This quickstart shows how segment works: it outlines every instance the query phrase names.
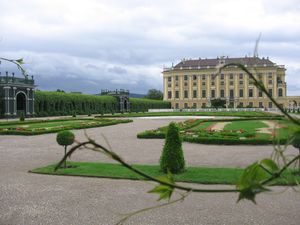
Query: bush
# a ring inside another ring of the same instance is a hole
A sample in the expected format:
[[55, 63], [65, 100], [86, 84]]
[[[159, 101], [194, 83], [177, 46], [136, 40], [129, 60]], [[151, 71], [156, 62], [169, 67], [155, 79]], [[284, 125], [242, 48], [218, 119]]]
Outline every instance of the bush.
[[185, 166], [185, 162], [183, 153], [182, 148], [182, 141], [179, 135], [179, 129], [175, 123], [173, 122], [172, 121], [169, 125], [168, 130], [166, 136], [165, 143], [162, 154], [160, 160], [160, 167], [162, 171], [166, 173], [169, 170], [171, 173], [176, 174], [184, 171]]
[[[61, 131], [57, 133], [57, 135], [56, 140], [59, 145], [64, 146], [64, 154], [66, 157], [66, 150], [68, 145], [72, 145], [74, 142], [75, 136], [73, 132], [72, 134], [72, 132], [68, 130], [63, 130], [65, 131]], [[66, 159], [64, 163], [64, 168], [66, 168]]]
[[21, 121], [25, 121], [25, 117], [23, 112], [21, 112], [19, 120]]

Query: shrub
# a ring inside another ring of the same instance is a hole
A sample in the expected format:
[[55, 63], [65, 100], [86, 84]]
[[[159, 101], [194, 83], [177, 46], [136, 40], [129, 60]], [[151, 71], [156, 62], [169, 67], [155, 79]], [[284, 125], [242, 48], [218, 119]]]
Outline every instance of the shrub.
[[166, 136], [165, 143], [162, 154], [160, 160], [160, 167], [162, 171], [166, 173], [168, 170], [172, 173], [176, 174], [177, 173], [183, 172], [185, 167], [185, 162], [183, 153], [182, 148], [182, 141], [179, 135], [179, 129], [175, 123], [173, 122], [172, 121], [169, 125]]
[[[68, 145], [72, 145], [74, 142], [75, 136], [73, 132], [72, 134], [72, 132], [68, 130], [63, 130], [65, 131], [61, 131], [57, 133], [57, 135], [56, 140], [59, 145], [64, 146], [64, 151], [65, 149], [64, 153], [66, 157], [66, 150]], [[64, 168], [66, 168], [66, 159], [64, 163]]]
[[23, 112], [21, 112], [19, 120], [21, 121], [25, 121], [25, 117]]
[[[298, 131], [294, 134], [294, 137], [292, 143], [293, 147], [298, 148], [299, 152], [299, 156], [300, 154], [300, 130]], [[299, 158], [299, 162], [298, 171], [300, 175], [300, 160]]]

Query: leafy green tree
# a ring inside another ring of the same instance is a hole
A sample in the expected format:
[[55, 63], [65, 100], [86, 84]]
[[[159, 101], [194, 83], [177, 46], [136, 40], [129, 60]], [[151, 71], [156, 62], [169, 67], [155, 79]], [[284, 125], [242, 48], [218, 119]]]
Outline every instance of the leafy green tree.
[[217, 108], [225, 108], [226, 100], [225, 100], [218, 98], [216, 99], [211, 100], [211, 106]]
[[166, 172], [170, 171], [171, 173], [176, 174], [184, 171], [185, 166], [185, 162], [182, 147], [182, 141], [179, 135], [179, 129], [175, 123], [171, 122], [169, 125], [166, 136], [165, 143], [162, 154], [160, 160], [160, 166], [162, 171], [166, 173]]
[[[72, 132], [68, 130], [63, 130], [65, 131], [61, 131], [57, 133], [57, 135], [56, 140], [59, 145], [64, 146], [64, 154], [66, 157], [66, 150], [68, 145], [72, 145], [74, 143], [75, 137], [74, 133], [72, 133]], [[66, 168], [66, 160], [65, 158], [64, 164], [64, 168]]]
[[154, 89], [150, 89], [145, 97], [145, 98], [157, 100], [162, 100], [163, 98], [163, 94], [160, 90]]

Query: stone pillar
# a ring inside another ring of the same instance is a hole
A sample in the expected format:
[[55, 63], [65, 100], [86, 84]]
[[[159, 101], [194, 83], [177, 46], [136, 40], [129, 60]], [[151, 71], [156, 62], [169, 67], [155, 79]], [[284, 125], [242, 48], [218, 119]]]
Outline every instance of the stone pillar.
[[31, 97], [32, 101], [32, 114], [34, 115], [35, 114], [34, 101], [35, 103], [34, 89], [31, 89], [32, 93], [32, 99]]
[[26, 103], [26, 115], [30, 115], [29, 108], [29, 97], [30, 95], [29, 94], [30, 88], [25, 89], [27, 90]]
[[16, 91], [17, 87], [13, 87], [13, 106], [14, 104], [13, 115], [16, 116], [17, 114], [17, 108], [16, 95]]
[[10, 115], [9, 98], [10, 100], [9, 95], [10, 97], [10, 91], [8, 91], [12, 88], [8, 86], [6, 86], [5, 88], [4, 86], [5, 94], [5, 98], [4, 96], [5, 102], [5, 115], [8, 116]]

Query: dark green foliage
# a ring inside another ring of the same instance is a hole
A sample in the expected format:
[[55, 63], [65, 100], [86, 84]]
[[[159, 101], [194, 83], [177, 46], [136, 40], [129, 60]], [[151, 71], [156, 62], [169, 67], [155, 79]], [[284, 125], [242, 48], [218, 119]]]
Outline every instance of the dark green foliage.
[[25, 121], [25, 117], [23, 112], [21, 112], [19, 120], [21, 121]]
[[150, 89], [145, 97], [146, 98], [148, 99], [161, 100], [163, 99], [163, 94], [160, 90], [154, 89]]
[[[49, 116], [72, 115], [74, 111], [77, 115], [90, 114], [101, 114], [115, 112], [119, 112], [119, 106], [117, 98], [110, 96], [101, 96], [81, 94], [70, 93], [58, 92], [36, 91], [35, 98], [35, 110], [37, 116]], [[131, 110], [135, 110], [139, 111], [143, 110], [146, 111], [151, 108], [170, 108], [170, 103], [162, 101], [145, 99], [138, 99], [130, 98]]]
[[74, 110], [72, 117], [76, 117], [76, 112]]
[[293, 147], [300, 149], [300, 130], [298, 131], [294, 134], [294, 137], [292, 143]]
[[72, 145], [74, 141], [75, 137], [74, 133], [72, 133], [72, 132], [68, 130], [63, 130], [65, 131], [61, 131], [57, 133], [57, 135], [56, 140], [59, 145], [65, 146]]
[[168, 130], [166, 136], [165, 143], [162, 154], [160, 160], [160, 166], [162, 171], [166, 173], [169, 170], [171, 173], [176, 174], [184, 171], [185, 166], [185, 162], [183, 153], [182, 148], [182, 143], [181, 139], [179, 135], [179, 129], [175, 123], [172, 121], [169, 125]]
[[215, 99], [211, 100], [211, 106], [215, 108], [225, 108], [226, 100], [225, 100], [218, 98], [219, 99]]

